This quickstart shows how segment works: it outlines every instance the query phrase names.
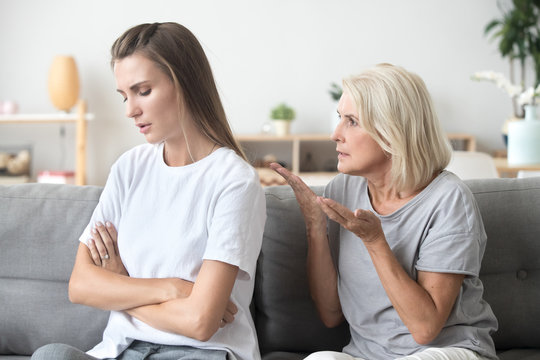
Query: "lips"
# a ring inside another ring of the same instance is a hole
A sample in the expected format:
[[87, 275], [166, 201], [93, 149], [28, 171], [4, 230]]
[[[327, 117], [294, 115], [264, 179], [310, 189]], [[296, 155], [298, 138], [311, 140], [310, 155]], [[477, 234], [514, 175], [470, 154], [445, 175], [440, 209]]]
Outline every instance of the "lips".
[[346, 157], [344, 156], [348, 156], [348, 154], [343, 152], [338, 149], [335, 150], [338, 152], [338, 159], [341, 158]]
[[144, 134], [148, 132], [150, 128], [151, 124], [152, 123], [140, 123], [135, 125], [138, 127], [139, 127], [140, 133], [142, 133]]

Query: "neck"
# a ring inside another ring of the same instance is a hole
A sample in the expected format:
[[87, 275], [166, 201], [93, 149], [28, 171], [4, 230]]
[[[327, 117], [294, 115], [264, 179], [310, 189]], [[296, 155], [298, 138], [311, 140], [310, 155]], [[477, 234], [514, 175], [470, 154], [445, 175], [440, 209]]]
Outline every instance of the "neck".
[[179, 138], [174, 140], [170, 139], [165, 140], [163, 154], [164, 160], [167, 165], [173, 167], [185, 166], [198, 161], [209, 155], [217, 148], [217, 144], [201, 134], [197, 133], [197, 135], [182, 136]]

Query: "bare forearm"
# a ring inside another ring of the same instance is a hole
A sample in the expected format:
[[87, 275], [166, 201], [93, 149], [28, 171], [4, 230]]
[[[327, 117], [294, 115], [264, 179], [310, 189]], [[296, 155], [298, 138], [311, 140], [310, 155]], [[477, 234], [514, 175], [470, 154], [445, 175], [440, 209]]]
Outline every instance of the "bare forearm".
[[157, 329], [168, 332], [179, 334], [196, 339], [200, 341], [206, 341], [219, 329], [221, 317], [217, 317], [213, 320], [206, 317], [212, 317], [212, 313], [211, 309], [201, 310], [199, 306], [194, 303], [193, 299], [185, 298], [187, 299], [178, 299], [155, 305], [148, 305], [135, 308], [125, 311], [130, 315], [147, 324]]
[[207, 341], [218, 331], [224, 318], [231, 293], [238, 271], [237, 267], [217, 261], [205, 260], [194, 285], [191, 293], [188, 297], [176, 299], [159, 304], [140, 307], [128, 310], [128, 314], [158, 329], [190, 337], [202, 341]]
[[[428, 290], [419, 283], [411, 278], [405, 271], [394, 255], [386, 242], [375, 244], [369, 244], [368, 250], [381, 282], [392, 304], [400, 317], [418, 343], [429, 343], [437, 336], [446, 322], [460, 286], [452, 280], [446, 285], [439, 283], [432, 283], [445, 288], [442, 292], [434, 286]], [[434, 298], [431, 292], [441, 295]], [[438, 274], [443, 276], [446, 274]]]
[[[69, 295], [72, 302], [107, 310], [124, 310], [144, 305], [155, 304], [170, 300], [180, 296], [179, 287], [173, 286], [173, 282], [179, 284], [183, 281], [179, 279], [147, 279], [133, 278], [108, 271], [95, 266], [89, 265], [87, 271], [82, 271], [74, 272], [70, 281], [69, 288]], [[189, 291], [189, 283], [186, 282], [186, 292]]]
[[328, 243], [326, 232], [319, 229], [308, 227], [308, 253], [307, 260], [308, 278], [311, 295], [315, 303], [322, 321], [327, 327], [334, 327], [340, 324], [343, 320], [343, 315], [337, 289], [337, 274]]

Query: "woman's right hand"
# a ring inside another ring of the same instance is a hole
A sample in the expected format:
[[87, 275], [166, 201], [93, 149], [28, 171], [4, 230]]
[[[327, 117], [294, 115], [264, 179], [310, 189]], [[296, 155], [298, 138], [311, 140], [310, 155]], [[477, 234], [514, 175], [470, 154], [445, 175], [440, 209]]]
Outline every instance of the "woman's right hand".
[[117, 232], [113, 224], [107, 221], [105, 226], [99, 221], [93, 229], [92, 227], [91, 234], [92, 238], [88, 242], [88, 248], [90, 251], [91, 257], [95, 265], [101, 267], [118, 274], [129, 276], [120, 257], [117, 240], [118, 236]]
[[286, 180], [293, 190], [296, 198], [298, 202], [308, 228], [312, 226], [323, 226], [321, 230], [326, 228], [326, 216], [322, 210], [317, 200], [317, 195], [310, 189], [308, 185], [304, 183], [300, 177], [292, 173], [288, 170], [277, 163], [271, 163], [269, 166]]

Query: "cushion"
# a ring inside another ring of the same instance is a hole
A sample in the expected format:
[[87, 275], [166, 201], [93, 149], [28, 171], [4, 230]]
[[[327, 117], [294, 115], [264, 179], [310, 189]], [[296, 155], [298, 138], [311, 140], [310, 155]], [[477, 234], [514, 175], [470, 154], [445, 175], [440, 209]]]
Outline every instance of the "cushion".
[[0, 354], [13, 354], [30, 355], [40, 346], [54, 342], [65, 343], [87, 351], [100, 341], [108, 316], [108, 312], [70, 303], [68, 296], [68, 283], [79, 242], [78, 238], [87, 224], [101, 193], [101, 187], [40, 184], [35, 183], [0, 187], [0, 259]]
[[481, 212], [487, 236], [487, 245], [480, 275], [485, 289], [484, 298], [491, 306], [499, 322], [499, 330], [492, 336], [498, 350], [523, 347], [540, 348], [540, 318], [540, 178], [529, 178], [527, 179], [504, 179], [472, 180], [466, 181], [474, 194]]

